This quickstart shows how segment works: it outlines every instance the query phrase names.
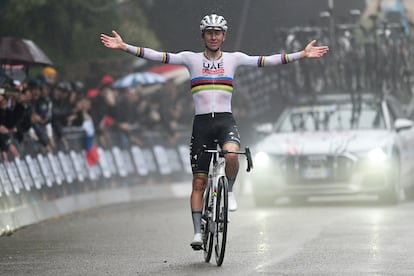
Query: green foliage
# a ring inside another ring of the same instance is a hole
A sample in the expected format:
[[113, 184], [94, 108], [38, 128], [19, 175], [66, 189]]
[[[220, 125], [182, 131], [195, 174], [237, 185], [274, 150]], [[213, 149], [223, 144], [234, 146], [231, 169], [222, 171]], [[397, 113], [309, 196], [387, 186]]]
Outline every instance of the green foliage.
[[17, 1], [9, 0], [0, 6], [0, 36], [9, 36], [20, 37], [33, 40], [51, 59], [63, 78], [80, 79], [86, 81], [99, 79], [104, 73], [119, 74], [131, 69], [124, 63], [131, 62], [131, 58], [118, 52], [106, 49], [100, 42], [100, 33], [109, 33], [114, 29], [129, 43], [149, 47], [160, 48], [160, 42], [150, 28], [143, 8], [151, 3], [150, 1], [116, 0], [21, 0]]

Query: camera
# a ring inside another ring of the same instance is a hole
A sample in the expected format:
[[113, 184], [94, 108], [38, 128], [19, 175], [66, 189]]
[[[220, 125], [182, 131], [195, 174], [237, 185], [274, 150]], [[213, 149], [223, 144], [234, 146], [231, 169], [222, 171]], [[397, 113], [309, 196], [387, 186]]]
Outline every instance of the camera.
[[19, 95], [20, 92], [18, 88], [15, 84], [12, 78], [11, 78], [4, 73], [0, 67], [0, 95], [7, 96], [15, 96]]
[[0, 95], [11, 96], [15, 96], [19, 95], [19, 90], [18, 90], [15, 88], [10, 88], [0, 87]]

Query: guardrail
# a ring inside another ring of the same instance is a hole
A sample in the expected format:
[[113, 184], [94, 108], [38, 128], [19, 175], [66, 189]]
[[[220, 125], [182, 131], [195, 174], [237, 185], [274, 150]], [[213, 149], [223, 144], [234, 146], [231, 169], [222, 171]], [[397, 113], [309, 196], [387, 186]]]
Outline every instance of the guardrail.
[[0, 236], [10, 234], [18, 228], [53, 217], [85, 209], [116, 202], [121, 202], [154, 196], [171, 196], [160, 190], [160, 185], [150, 185], [154, 183], [166, 183], [186, 181], [191, 181], [191, 167], [189, 161], [189, 151], [188, 144], [183, 140], [188, 138], [188, 134], [183, 134], [176, 145], [171, 145], [162, 138], [159, 133], [147, 133], [145, 146], [132, 145], [122, 148], [116, 145], [106, 148], [98, 147], [99, 161], [95, 166], [87, 166], [85, 150], [81, 147], [83, 132], [75, 130], [65, 133], [71, 145], [70, 151], [59, 151], [47, 154], [33, 152], [7, 163], [0, 163]]

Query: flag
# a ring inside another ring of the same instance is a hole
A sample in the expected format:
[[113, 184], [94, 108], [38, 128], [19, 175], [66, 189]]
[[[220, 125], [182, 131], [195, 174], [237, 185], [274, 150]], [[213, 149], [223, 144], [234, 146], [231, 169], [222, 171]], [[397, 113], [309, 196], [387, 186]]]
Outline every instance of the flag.
[[85, 119], [82, 125], [82, 127], [85, 131], [86, 135], [86, 157], [87, 163], [89, 166], [93, 166], [97, 164], [99, 161], [99, 156], [97, 147], [94, 144], [94, 134], [95, 132], [93, 123], [92, 119]]

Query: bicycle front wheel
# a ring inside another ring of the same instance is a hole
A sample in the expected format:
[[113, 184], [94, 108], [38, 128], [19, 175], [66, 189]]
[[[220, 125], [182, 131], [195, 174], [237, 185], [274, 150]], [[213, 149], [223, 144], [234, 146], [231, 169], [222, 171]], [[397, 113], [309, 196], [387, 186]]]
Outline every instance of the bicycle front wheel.
[[217, 195], [216, 214], [216, 227], [214, 235], [215, 243], [215, 250], [216, 262], [218, 266], [222, 265], [225, 253], [227, 233], [228, 217], [228, 182], [226, 177], [223, 176], [219, 178]]
[[203, 238], [204, 256], [205, 262], [209, 262], [211, 258], [213, 246], [213, 235], [211, 230], [212, 226], [212, 208], [211, 203], [212, 199], [211, 194], [211, 186], [207, 184], [207, 187], [204, 193], [203, 203], [202, 218], [202, 232]]

